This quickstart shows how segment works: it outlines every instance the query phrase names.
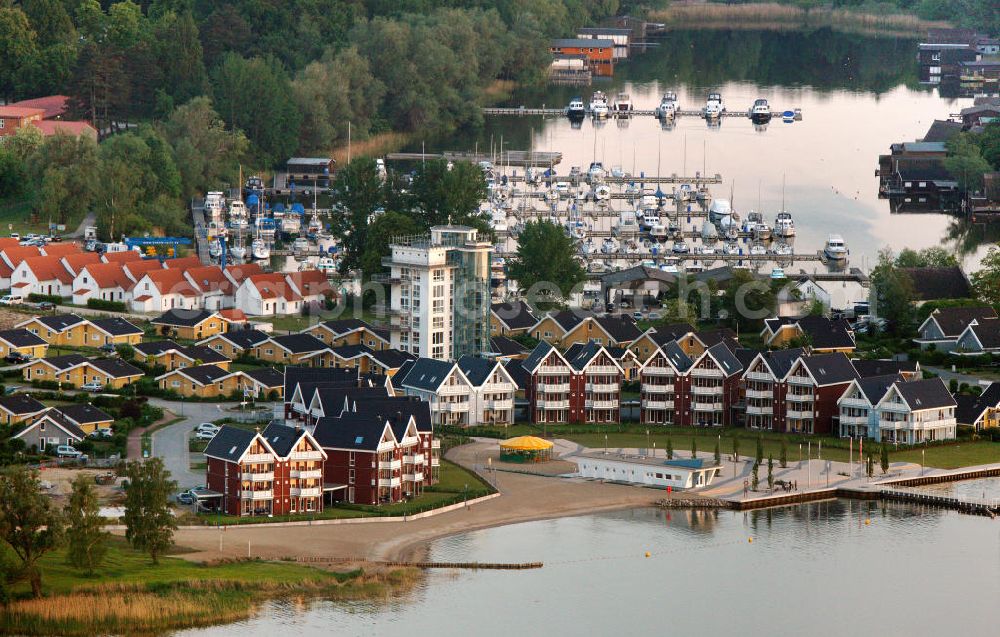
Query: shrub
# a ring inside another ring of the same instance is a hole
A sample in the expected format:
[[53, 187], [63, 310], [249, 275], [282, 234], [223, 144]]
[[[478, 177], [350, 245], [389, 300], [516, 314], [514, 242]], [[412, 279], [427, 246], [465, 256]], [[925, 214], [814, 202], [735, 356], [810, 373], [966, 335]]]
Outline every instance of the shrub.
[[110, 301], [102, 299], [90, 298], [87, 302], [87, 307], [93, 309], [109, 311], [122, 312], [126, 312], [126, 306], [124, 302], [116, 301]]
[[30, 302], [38, 303], [45, 302], [50, 302], [54, 304], [59, 304], [63, 303], [63, 297], [56, 295], [29, 294], [27, 298]]

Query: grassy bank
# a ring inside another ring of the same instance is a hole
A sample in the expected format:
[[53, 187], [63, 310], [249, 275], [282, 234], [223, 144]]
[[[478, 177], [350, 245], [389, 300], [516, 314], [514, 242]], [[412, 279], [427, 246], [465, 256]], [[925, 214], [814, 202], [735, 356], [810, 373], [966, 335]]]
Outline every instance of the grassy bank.
[[14, 588], [14, 600], [0, 614], [0, 633], [32, 635], [79, 635], [155, 633], [187, 627], [235, 621], [251, 616], [263, 600], [284, 595], [305, 595], [334, 599], [354, 599], [378, 597], [410, 585], [417, 574], [412, 570], [401, 570], [383, 574], [367, 574], [359, 570], [346, 573], [334, 573], [300, 565], [254, 561], [227, 562], [210, 565], [198, 564], [175, 557], [162, 558], [159, 565], [152, 565], [146, 555], [132, 551], [121, 539], [113, 539], [104, 565], [93, 575], [87, 575], [65, 564], [65, 551], [55, 551], [41, 560], [45, 598], [26, 600], [27, 586]]
[[770, 2], [743, 4], [689, 3], [682, 4], [676, 3], [665, 9], [651, 13], [650, 19], [665, 22], [671, 27], [696, 28], [763, 29], [777, 30], [804, 27], [832, 27], [840, 30], [912, 36], [929, 28], [951, 26], [946, 22], [923, 20], [911, 14], [889, 11], [877, 12], [819, 7], [808, 9], [793, 5]]

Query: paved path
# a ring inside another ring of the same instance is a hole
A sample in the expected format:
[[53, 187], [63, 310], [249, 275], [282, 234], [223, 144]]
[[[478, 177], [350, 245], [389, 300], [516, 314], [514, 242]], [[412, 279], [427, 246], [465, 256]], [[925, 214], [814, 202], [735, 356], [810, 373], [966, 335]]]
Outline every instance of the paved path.
[[937, 367], [924, 367], [922, 368], [937, 375], [947, 383], [952, 379], [956, 379], [960, 383], [964, 382], [973, 385], [978, 385], [982, 382], [990, 382], [989, 379], [983, 379], [977, 376], [957, 372], [953, 372], [949, 369]]
[[217, 420], [227, 415], [220, 404], [212, 403], [173, 401], [151, 398], [149, 402], [184, 419], [172, 425], [159, 429], [152, 434], [152, 455], [161, 458], [181, 490], [204, 484], [204, 472], [193, 472], [190, 468], [189, 438], [193, 429], [200, 423]]
[[67, 238], [82, 238], [85, 233], [85, 229], [89, 226], [96, 226], [96, 213], [92, 212], [88, 212], [85, 216], [76, 229], [71, 233], [64, 235]]

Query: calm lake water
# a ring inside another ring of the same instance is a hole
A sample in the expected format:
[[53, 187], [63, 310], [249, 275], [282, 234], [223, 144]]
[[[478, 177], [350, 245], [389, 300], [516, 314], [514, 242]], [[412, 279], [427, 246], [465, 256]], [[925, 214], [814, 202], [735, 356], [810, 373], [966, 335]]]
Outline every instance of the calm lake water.
[[481, 131], [426, 142], [428, 150], [500, 147], [557, 151], [564, 153], [558, 172], [565, 175], [573, 165], [585, 168], [595, 159], [630, 172], [692, 174], [697, 170], [721, 174], [726, 184], [713, 187], [717, 197], [733, 197], [737, 210], [762, 209], [769, 224], [782, 203], [782, 178], [786, 178], [785, 205], [797, 223], [796, 252], [818, 250], [831, 232], [843, 233], [851, 252], [851, 265], [869, 269], [879, 248], [946, 246], [974, 270], [989, 243], [1000, 240], [1000, 228], [972, 228], [945, 214], [893, 214], [887, 200], [878, 199], [877, 158], [894, 142], [920, 139], [935, 119], [945, 119], [973, 102], [969, 99], [946, 98], [917, 82], [916, 39], [864, 37], [824, 29], [810, 32], [704, 31], [673, 33], [661, 41], [661, 46], [617, 67], [614, 78], [588, 87], [551, 86], [520, 90], [505, 105], [563, 108], [574, 95], [588, 100], [593, 90], [603, 90], [612, 98], [620, 91], [628, 92], [636, 108], [654, 108], [665, 91], [675, 90], [684, 109], [700, 109], [709, 90], [720, 90], [729, 110], [745, 111], [758, 96], [768, 98], [773, 110], [801, 107], [804, 120], [789, 125], [775, 120], [761, 133], [746, 119], [724, 119], [718, 129], [709, 129], [701, 118], [681, 118], [673, 130], [664, 131], [653, 117], [635, 117], [622, 129], [613, 120], [597, 128], [588, 119], [577, 129], [565, 118], [519, 117], [488, 117]]
[[424, 584], [405, 599], [374, 603], [337, 604], [321, 601], [306, 605], [283, 602], [269, 603], [256, 618], [230, 625], [181, 633], [202, 636], [299, 634], [386, 635], [402, 630], [414, 635], [650, 635], [654, 634], [725, 635], [932, 635], [937, 634], [996, 635], [995, 600], [1000, 593], [1000, 523], [985, 518], [911, 506], [840, 500], [758, 512], [670, 512], [642, 509], [512, 525], [443, 539], [431, 545], [431, 560], [544, 561], [544, 568], [528, 571], [432, 572]]

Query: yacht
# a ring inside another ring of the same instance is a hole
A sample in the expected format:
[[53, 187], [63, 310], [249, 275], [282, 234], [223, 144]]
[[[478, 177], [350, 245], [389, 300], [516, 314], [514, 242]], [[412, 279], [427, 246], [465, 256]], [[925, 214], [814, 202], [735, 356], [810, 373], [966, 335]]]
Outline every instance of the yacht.
[[310, 249], [310, 243], [307, 238], [302, 237], [298, 237], [293, 243], [292, 248], [294, 252], [304, 252]]
[[706, 241], [717, 240], [719, 235], [716, 226], [707, 220], [702, 224], [701, 233], [702, 239]]
[[712, 223], [719, 224], [723, 223], [724, 218], [725, 219], [730, 221], [733, 213], [730, 201], [726, 199], [714, 199], [709, 208], [709, 219]]
[[607, 174], [602, 162], [594, 161], [589, 166], [587, 174], [590, 180], [595, 181], [603, 180]]
[[771, 118], [772, 114], [768, 101], [763, 98], [756, 99], [751, 108], [749, 114], [751, 118], [756, 121], [768, 120]]
[[611, 254], [618, 251], [618, 244], [614, 239], [610, 238], [605, 238], [602, 244], [601, 249], [602, 254]]
[[601, 91], [595, 91], [591, 98], [589, 109], [592, 116], [596, 118], [606, 118], [609, 113], [608, 101], [606, 95]]
[[263, 195], [264, 187], [263, 180], [258, 176], [253, 175], [247, 178], [244, 183], [244, 190], [248, 195], [253, 194], [259, 196]]
[[204, 203], [204, 214], [207, 221], [221, 221], [225, 205], [225, 198], [222, 192], [216, 191], [207, 193]]
[[686, 254], [690, 251], [688, 245], [683, 241], [678, 241], [673, 244], [672, 251], [677, 254]]
[[728, 242], [724, 244], [722, 251], [726, 255], [740, 255], [740, 248], [738, 244], [734, 242]]
[[651, 230], [654, 225], [661, 225], [659, 216], [655, 209], [646, 209], [638, 213], [637, 217], [639, 220], [640, 228], [647, 231]]
[[288, 234], [298, 234], [301, 230], [301, 216], [294, 213], [286, 213], [281, 221], [281, 231]]
[[270, 258], [270, 250], [264, 241], [257, 237], [252, 243], [251, 248], [253, 259], [264, 260]]
[[223, 249], [221, 241], [218, 239], [213, 239], [209, 244], [209, 255], [213, 258], [218, 258], [222, 255]]
[[842, 236], [838, 234], [831, 234], [827, 240], [824, 249], [824, 254], [831, 260], [839, 261], [846, 259], [848, 252], [845, 242]]
[[318, 214], [314, 213], [310, 218], [307, 228], [308, 233], [312, 234], [316, 234], [320, 232], [323, 228], [323, 224], [319, 218]]
[[656, 222], [651, 224], [649, 230], [649, 234], [651, 238], [662, 241], [668, 237], [668, 227], [657, 219]]
[[611, 195], [610, 188], [606, 185], [602, 184], [597, 186], [594, 190], [594, 196], [595, 200], [600, 201], [605, 201], [610, 199]]
[[774, 225], [774, 231], [777, 236], [782, 237], [791, 237], [795, 236], [795, 226], [791, 214], [783, 211], [778, 213]]
[[772, 235], [772, 228], [764, 221], [762, 213], [757, 212], [748, 212], [748, 220], [752, 225], [752, 235], [758, 240], [769, 240]]
[[586, 109], [582, 98], [578, 97], [575, 97], [570, 101], [566, 111], [567, 116], [571, 119], [583, 119], [586, 113]]
[[638, 233], [639, 227], [634, 212], [626, 209], [621, 211], [619, 220], [612, 230], [619, 235], [633, 235]]
[[330, 257], [322, 257], [317, 261], [316, 269], [328, 275], [335, 274], [337, 270], [337, 264], [336, 260]]
[[613, 104], [614, 111], [618, 114], [631, 112], [633, 108], [629, 94], [623, 92], [619, 92], [616, 97]]
[[780, 256], [789, 256], [793, 254], [793, 249], [791, 245], [787, 243], [783, 242], [777, 242], [773, 248], [773, 254]]
[[755, 243], [751, 245], [749, 253], [752, 256], [764, 256], [768, 253], [766, 248], [763, 244]]
[[229, 206], [229, 219], [231, 227], [237, 229], [246, 228], [248, 224], [248, 213], [245, 203], [240, 199], [234, 199]]
[[721, 94], [717, 92], [710, 92], [707, 98], [705, 107], [703, 109], [704, 116], [708, 119], [715, 119], [720, 118], [725, 111], [725, 107], [723, 103]]
[[662, 120], [670, 120], [674, 118], [680, 109], [677, 103], [677, 98], [676, 93], [669, 91], [663, 95], [660, 103], [655, 110], [656, 117]]
[[787, 278], [784, 270], [780, 267], [773, 267], [770, 276], [771, 280], [781, 280]]

